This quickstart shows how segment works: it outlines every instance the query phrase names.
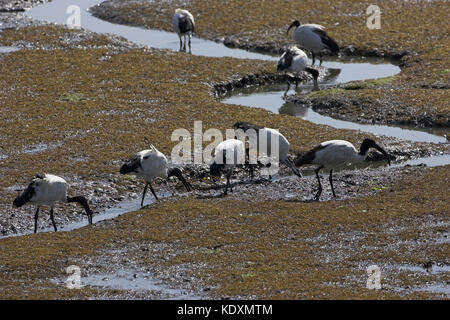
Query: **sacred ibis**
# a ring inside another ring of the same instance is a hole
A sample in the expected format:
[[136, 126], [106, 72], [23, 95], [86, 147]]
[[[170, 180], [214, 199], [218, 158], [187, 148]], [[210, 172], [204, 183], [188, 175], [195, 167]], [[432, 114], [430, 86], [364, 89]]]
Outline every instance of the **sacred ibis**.
[[316, 176], [319, 184], [319, 188], [313, 200], [318, 200], [321, 194], [322, 188], [319, 175], [319, 171], [324, 168], [330, 169], [329, 181], [330, 181], [333, 196], [336, 197], [333, 185], [332, 176], [332, 172], [334, 168], [348, 164], [351, 164], [363, 162], [367, 156], [370, 148], [374, 148], [381, 152], [387, 160], [390, 166], [390, 158], [386, 151], [371, 139], [365, 139], [362, 143], [359, 151], [355, 148], [353, 144], [344, 140], [332, 140], [323, 142], [305, 154], [297, 158], [295, 162], [296, 167], [308, 164], [314, 164], [319, 165], [315, 170]]
[[[270, 157], [278, 158], [279, 162], [282, 163], [292, 170], [294, 174], [301, 178], [302, 176], [299, 170], [295, 166], [288, 156], [290, 145], [289, 141], [277, 130], [270, 128], [264, 127], [246, 122], [236, 122], [233, 126], [237, 138], [242, 141], [247, 136], [250, 140], [253, 133], [256, 135], [256, 147], [258, 152], [263, 153]], [[277, 150], [271, 143], [278, 143], [278, 155], [272, 153], [272, 149]], [[246, 154], [250, 154], [248, 150]]]
[[222, 171], [225, 171], [227, 181], [226, 184], [224, 193], [226, 196], [229, 186], [232, 192], [232, 187], [230, 183], [231, 176], [233, 171], [234, 167], [239, 164], [245, 164], [245, 153], [244, 144], [241, 140], [233, 139], [229, 139], [224, 141], [223, 141], [217, 145], [214, 151], [214, 155], [211, 160], [210, 169], [210, 174], [216, 177], [220, 177]]
[[319, 53], [320, 57], [320, 66], [322, 63], [322, 50], [329, 50], [332, 52], [338, 52], [339, 48], [338, 44], [326, 33], [323, 26], [316, 24], [301, 24], [298, 20], [294, 20], [287, 30], [287, 34], [289, 33], [290, 29], [294, 27], [293, 38], [300, 46], [312, 53], [312, 66], [315, 62], [315, 53]]
[[159, 151], [152, 145], [150, 145], [150, 149], [143, 150], [137, 153], [133, 156], [121, 166], [120, 171], [121, 174], [133, 174], [144, 179], [146, 182], [143, 193], [141, 203], [141, 207], [143, 205], [148, 186], [157, 201], [158, 198], [151, 184], [152, 181], [156, 178], [168, 179], [169, 177], [176, 176], [183, 184], [187, 191], [191, 191], [191, 186], [184, 178], [180, 169], [178, 168], [174, 168], [168, 169], [167, 165], [168, 161], [165, 155]]
[[[181, 9], [176, 9], [172, 19], [174, 32], [178, 34], [180, 41], [180, 51], [186, 50], [186, 35], [189, 39], [189, 52], [191, 52], [191, 40], [192, 34], [195, 29], [195, 23], [193, 15], [189, 11]], [[183, 44], [182, 37], [184, 37], [184, 47]]]
[[[291, 47], [285, 51], [278, 62], [277, 67], [277, 71], [293, 72], [298, 75], [301, 71], [305, 71], [311, 74], [313, 78], [314, 82], [314, 90], [318, 90], [318, 86], [317, 82], [319, 73], [316, 69], [311, 68], [307, 66], [307, 55], [300, 49], [296, 47]], [[294, 74], [295, 80], [295, 86], [297, 89], [298, 83], [297, 77]], [[288, 86], [286, 91], [284, 95], [286, 95], [290, 87], [290, 83], [288, 80]]]
[[92, 217], [93, 213], [90, 208], [86, 199], [84, 196], [79, 196], [71, 197], [67, 196], [68, 183], [64, 179], [58, 176], [50, 174], [37, 174], [31, 181], [27, 188], [20, 194], [16, 198], [13, 203], [13, 206], [20, 207], [28, 203], [36, 205], [34, 232], [35, 234], [37, 231], [37, 224], [39, 211], [41, 206], [50, 206], [50, 216], [55, 232], [58, 230], [54, 219], [54, 206], [55, 202], [60, 201], [66, 203], [77, 202], [81, 204], [85, 210], [88, 217], [88, 223], [92, 225]]

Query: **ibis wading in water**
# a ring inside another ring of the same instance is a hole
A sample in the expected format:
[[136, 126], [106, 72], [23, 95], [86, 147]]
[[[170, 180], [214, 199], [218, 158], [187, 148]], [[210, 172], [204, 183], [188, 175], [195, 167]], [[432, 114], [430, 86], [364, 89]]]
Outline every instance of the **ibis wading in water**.
[[58, 176], [49, 174], [37, 174], [32, 180], [26, 189], [14, 200], [13, 205], [16, 207], [20, 207], [28, 203], [36, 205], [34, 232], [35, 234], [37, 231], [37, 224], [39, 211], [41, 206], [50, 206], [50, 216], [55, 232], [58, 230], [54, 219], [54, 206], [55, 202], [60, 201], [66, 203], [77, 202], [81, 204], [85, 210], [88, 217], [89, 224], [92, 224], [92, 217], [93, 213], [90, 208], [85, 197], [83, 196], [68, 197], [67, 194], [68, 184], [64, 179]]
[[[195, 23], [193, 15], [189, 11], [181, 9], [176, 9], [173, 18], [173, 28], [174, 32], [178, 34], [180, 41], [180, 51], [186, 50], [186, 35], [189, 39], [188, 45], [189, 43], [189, 53], [191, 50], [191, 40], [192, 34], [195, 29]], [[184, 37], [184, 47], [183, 44], [182, 37]]]
[[[307, 66], [308, 59], [306, 54], [300, 49], [296, 47], [291, 47], [284, 52], [279, 61], [277, 65], [277, 71], [293, 72], [298, 75], [301, 71], [305, 71], [311, 74], [313, 78], [314, 82], [314, 90], [318, 90], [318, 86], [317, 82], [319, 74], [318, 70], [311, 68]], [[296, 76], [294, 75], [295, 79], [295, 83], [296, 89], [298, 85], [298, 81]], [[285, 95], [286, 95], [290, 87], [290, 83], [288, 80], [288, 85]]]
[[226, 196], [229, 186], [232, 192], [232, 187], [230, 181], [234, 167], [239, 164], [245, 164], [245, 156], [246, 156], [243, 142], [239, 140], [235, 139], [230, 139], [223, 141], [217, 145], [214, 151], [214, 155], [211, 160], [210, 169], [210, 173], [212, 176], [219, 177], [224, 170], [227, 180], [224, 193]]
[[[303, 177], [288, 156], [290, 145], [289, 141], [278, 131], [274, 129], [264, 127], [246, 122], [238, 122], [233, 125], [236, 136], [243, 142], [244, 135], [251, 136], [249, 132], [253, 132], [256, 136], [256, 145], [258, 153], [264, 153], [268, 156], [277, 158], [280, 163], [282, 163], [291, 169], [296, 176]], [[274, 155], [272, 149], [276, 152], [275, 146], [272, 146], [273, 143], [278, 143], [278, 155]]]
[[290, 29], [294, 27], [293, 38], [299, 46], [311, 52], [312, 54], [312, 63], [314, 66], [315, 60], [315, 53], [319, 53], [320, 57], [320, 66], [322, 63], [322, 51], [327, 50], [334, 52], [338, 52], [339, 48], [338, 44], [323, 30], [325, 29], [323, 26], [315, 24], [301, 24], [298, 20], [294, 20], [287, 30], [287, 34], [289, 33]]
[[323, 142], [305, 154], [297, 158], [295, 162], [296, 167], [308, 164], [314, 164], [318, 165], [315, 171], [319, 186], [319, 188], [313, 200], [318, 200], [322, 191], [322, 186], [320, 181], [319, 172], [322, 168], [330, 169], [329, 181], [330, 181], [333, 196], [336, 197], [333, 185], [332, 176], [332, 172], [334, 168], [349, 164], [359, 163], [364, 161], [368, 154], [370, 148], [374, 148], [381, 152], [387, 160], [390, 166], [390, 158], [386, 151], [371, 139], [365, 139], [362, 143], [359, 151], [355, 148], [353, 144], [344, 140], [332, 140]]
[[161, 178], [165, 180], [170, 177], [175, 176], [183, 183], [187, 191], [191, 191], [191, 186], [184, 178], [180, 169], [178, 168], [174, 168], [168, 169], [167, 165], [168, 161], [165, 155], [159, 151], [152, 145], [150, 145], [150, 149], [144, 150], [137, 153], [130, 159], [124, 163], [120, 169], [120, 174], [132, 174], [144, 178], [146, 182], [143, 193], [141, 203], [141, 207], [143, 205], [148, 186], [157, 201], [158, 198], [151, 184], [152, 181], [156, 178]]

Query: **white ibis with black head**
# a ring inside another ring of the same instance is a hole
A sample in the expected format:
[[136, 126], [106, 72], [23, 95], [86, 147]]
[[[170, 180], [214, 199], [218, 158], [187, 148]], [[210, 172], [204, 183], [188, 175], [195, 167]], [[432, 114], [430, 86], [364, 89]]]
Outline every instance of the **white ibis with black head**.
[[[279, 161], [285, 165], [292, 170], [294, 174], [301, 178], [302, 176], [299, 170], [295, 166], [293, 162], [289, 159], [288, 155], [290, 147], [289, 141], [277, 130], [270, 128], [264, 127], [246, 122], [236, 122], [233, 126], [235, 131], [236, 137], [242, 141], [244, 139], [244, 135], [249, 133], [248, 129], [249, 130], [253, 130], [256, 135], [257, 139], [257, 151], [265, 151], [266, 155], [270, 157], [277, 155], [272, 155], [272, 149], [276, 149], [272, 147], [272, 143], [278, 143], [278, 157]], [[252, 176], [253, 176], [253, 170], [251, 165], [250, 167]], [[249, 152], [246, 150], [248, 156]]]
[[210, 173], [212, 176], [219, 177], [224, 170], [227, 180], [224, 193], [226, 196], [229, 186], [232, 192], [232, 187], [230, 181], [234, 167], [239, 164], [245, 164], [245, 151], [244, 144], [241, 140], [233, 139], [230, 139], [223, 141], [217, 145], [214, 151], [214, 155], [211, 160], [210, 169]]
[[55, 232], [58, 230], [54, 219], [54, 206], [55, 202], [60, 201], [66, 203], [76, 202], [82, 205], [88, 217], [88, 223], [92, 225], [92, 217], [93, 213], [91, 210], [85, 197], [83, 196], [68, 197], [67, 194], [68, 184], [64, 179], [58, 176], [50, 174], [37, 174], [31, 181], [27, 188], [19, 195], [16, 198], [13, 203], [13, 206], [20, 207], [28, 203], [31, 204], [36, 205], [34, 232], [35, 234], [37, 231], [37, 223], [39, 211], [41, 206], [50, 206], [50, 216]]
[[[300, 49], [296, 47], [291, 47], [284, 52], [279, 61], [277, 65], [277, 71], [292, 72], [296, 73], [298, 75], [301, 71], [305, 71], [311, 74], [313, 78], [314, 82], [314, 89], [318, 91], [318, 80], [319, 72], [315, 69], [307, 66], [308, 59], [306, 54]], [[297, 89], [298, 83], [297, 76], [295, 79], [295, 86]], [[288, 80], [288, 85], [285, 95], [286, 95], [290, 87], [290, 83]]]
[[301, 24], [298, 20], [294, 20], [287, 30], [287, 34], [289, 33], [290, 29], [294, 27], [293, 38], [297, 43], [301, 47], [311, 52], [312, 54], [312, 63], [314, 66], [315, 60], [315, 53], [320, 53], [320, 66], [322, 63], [322, 51], [326, 50], [330, 50], [332, 52], [339, 52], [339, 47], [335, 40], [332, 39], [325, 31], [323, 26], [316, 24]]
[[296, 167], [308, 164], [315, 164], [319, 165], [315, 170], [316, 176], [319, 184], [319, 188], [313, 200], [318, 200], [322, 191], [322, 187], [319, 175], [319, 171], [324, 168], [330, 169], [329, 181], [330, 181], [333, 196], [336, 197], [332, 180], [332, 172], [334, 168], [349, 164], [353, 164], [363, 162], [367, 156], [370, 148], [374, 148], [381, 152], [387, 160], [390, 166], [390, 157], [386, 151], [371, 139], [365, 139], [362, 143], [359, 151], [355, 148], [353, 144], [344, 140], [332, 140], [323, 142], [305, 154], [297, 158], [295, 162]]
[[[189, 39], [188, 45], [189, 43], [189, 52], [191, 52], [191, 38], [193, 33], [195, 29], [195, 23], [193, 15], [189, 11], [181, 9], [176, 9], [172, 19], [174, 32], [178, 34], [180, 41], [180, 51], [186, 50], [186, 35]], [[182, 37], [184, 37], [184, 47], [183, 44]]]
[[150, 149], [143, 150], [137, 153], [122, 165], [120, 169], [120, 174], [132, 174], [143, 178], [146, 182], [143, 193], [141, 203], [141, 207], [143, 205], [148, 186], [157, 201], [158, 198], [151, 184], [152, 181], [156, 178], [166, 179], [173, 176], [177, 177], [184, 185], [187, 191], [191, 191], [191, 186], [184, 178], [180, 169], [178, 168], [174, 168], [168, 169], [168, 161], [165, 155], [159, 151], [152, 145], [150, 145]]

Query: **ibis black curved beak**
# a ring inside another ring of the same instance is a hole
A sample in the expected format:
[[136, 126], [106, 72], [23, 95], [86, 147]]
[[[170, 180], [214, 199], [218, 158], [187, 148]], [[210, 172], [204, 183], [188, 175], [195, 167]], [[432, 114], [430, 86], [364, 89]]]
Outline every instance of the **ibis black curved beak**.
[[89, 206], [87, 199], [83, 196], [76, 196], [74, 197], [67, 197], [67, 202], [70, 203], [76, 202], [80, 204], [81, 204], [85, 211], [87, 216], [88, 216], [88, 222], [89, 224], [93, 224], [93, 219], [92, 221], [93, 213]]
[[388, 162], [389, 165], [391, 165], [390, 161], [390, 157], [389, 155], [382, 147], [375, 143], [373, 146], [373, 147], [382, 153]]
[[188, 192], [192, 190], [192, 187], [185, 179], [181, 174], [181, 172], [179, 176], [177, 176], [178, 178], [183, 184]]
[[297, 20], [296, 20], [292, 22], [288, 29], [286, 34], [289, 34], [289, 32], [291, 28], [300, 26], [300, 22]]
[[286, 33], [288, 35], [291, 28], [295, 26], [293, 23], [289, 26], [289, 27]]
[[173, 168], [168, 172], [168, 176], [176, 176], [183, 184], [188, 192], [192, 190], [192, 188], [191, 186], [186, 180], [183, 176], [181, 170], [178, 168]]

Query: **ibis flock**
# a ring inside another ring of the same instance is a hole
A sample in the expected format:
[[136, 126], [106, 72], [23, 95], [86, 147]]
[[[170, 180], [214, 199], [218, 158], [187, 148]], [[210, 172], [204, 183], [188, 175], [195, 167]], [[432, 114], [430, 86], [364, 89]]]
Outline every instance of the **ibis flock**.
[[[318, 171], [325, 169], [329, 169], [329, 180], [333, 196], [336, 197], [332, 176], [333, 170], [348, 164], [362, 162], [366, 159], [369, 149], [373, 148], [381, 152], [390, 165], [390, 158], [386, 151], [374, 141], [370, 139], [364, 139], [358, 151], [352, 143], [344, 140], [333, 140], [322, 142], [309, 151], [299, 154], [295, 160], [289, 159], [290, 142], [277, 130], [246, 122], [236, 122], [233, 127], [236, 138], [223, 141], [216, 146], [209, 167], [211, 177], [219, 177], [225, 173], [226, 181], [224, 189], [225, 195], [232, 190], [231, 177], [236, 166], [241, 165], [249, 168], [251, 180], [253, 179], [255, 167], [262, 166], [258, 156], [263, 155], [269, 159], [267, 166], [277, 163], [282, 164], [289, 168], [296, 177], [303, 178], [298, 168], [304, 165], [316, 165], [315, 172], [318, 183], [318, 190], [313, 199], [318, 201], [323, 189]], [[28, 185], [13, 201], [13, 207], [21, 207], [27, 204], [36, 206], [34, 230], [35, 234], [37, 230], [39, 212], [42, 206], [50, 206], [50, 218], [55, 231], [57, 231], [54, 215], [54, 206], [56, 202], [71, 203], [77, 203], [82, 206], [88, 218], [88, 223], [93, 224], [93, 213], [85, 196], [80, 195], [72, 197], [68, 196], [68, 183], [61, 177], [50, 174], [36, 174]], [[183, 175], [182, 169], [177, 167], [169, 168], [167, 157], [150, 144], [149, 149], [139, 151], [122, 164], [119, 171], [122, 175], [134, 175], [143, 179], [145, 184], [140, 203], [142, 207], [148, 187], [157, 201], [157, 195], [151, 183], [158, 179], [167, 182], [168, 178], [175, 177], [182, 183], [188, 192], [193, 189]], [[322, 64], [322, 53], [325, 49], [336, 53], [340, 48], [335, 41], [324, 32], [324, 27], [316, 24], [302, 24], [297, 19], [288, 27], [287, 34], [294, 27], [293, 38], [298, 45], [311, 52], [313, 66], [315, 61], [315, 54], [319, 54]], [[316, 89], [319, 74], [317, 70], [308, 65], [307, 55], [299, 47], [294, 46], [287, 49], [281, 57], [277, 65], [277, 71], [300, 73], [304, 71], [312, 75]], [[191, 40], [195, 27], [194, 17], [188, 10], [176, 9], [173, 19], [173, 28], [180, 40], [180, 51], [186, 51], [186, 41], [191, 52]], [[254, 137], [254, 145], [245, 139]], [[258, 155], [255, 160], [251, 155]], [[288, 90], [290, 85], [288, 81]]]

